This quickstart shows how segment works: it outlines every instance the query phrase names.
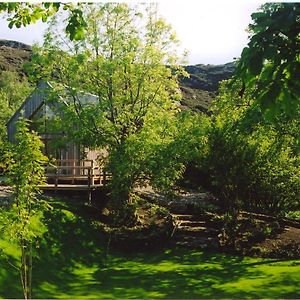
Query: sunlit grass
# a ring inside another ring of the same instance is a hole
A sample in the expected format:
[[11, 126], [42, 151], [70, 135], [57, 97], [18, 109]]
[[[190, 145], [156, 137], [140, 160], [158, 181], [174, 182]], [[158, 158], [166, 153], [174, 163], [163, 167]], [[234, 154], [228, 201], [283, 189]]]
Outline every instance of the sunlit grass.
[[[33, 275], [34, 283], [33, 298], [174, 298], [178, 299], [199, 298], [300, 298], [300, 260], [280, 261], [255, 258], [244, 258], [216, 253], [208, 253], [182, 249], [168, 249], [138, 253], [133, 252], [125, 254], [111, 250], [105, 261], [102, 253], [107, 241], [84, 215], [80, 216], [66, 206], [59, 207], [46, 215], [46, 225], [48, 229], [43, 240], [40, 244], [39, 257], [34, 260]], [[18, 273], [5, 260], [1, 258], [0, 281], [0, 297], [9, 298], [17, 298], [22, 297]], [[5, 248], [11, 259], [16, 260], [19, 253], [5, 241], [1, 241], [0, 246]]]

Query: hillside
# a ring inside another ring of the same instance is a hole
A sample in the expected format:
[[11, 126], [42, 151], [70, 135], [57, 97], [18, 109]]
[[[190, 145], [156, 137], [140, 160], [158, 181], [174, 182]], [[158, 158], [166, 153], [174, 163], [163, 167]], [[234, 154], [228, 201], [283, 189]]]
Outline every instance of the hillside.
[[182, 106], [184, 107], [188, 107], [196, 111], [200, 111], [207, 112], [208, 109], [212, 101], [216, 96], [220, 81], [228, 79], [231, 77], [235, 69], [234, 62], [221, 65], [205, 65], [201, 64], [189, 66], [185, 66], [185, 70], [190, 74], [190, 78], [183, 78], [181, 81], [181, 89], [183, 93]]
[[17, 71], [21, 75], [25, 75], [25, 73], [23, 69], [23, 65], [24, 63], [29, 61], [31, 54], [31, 47], [25, 44], [19, 42], [13, 41], [4, 40], [0, 40], [0, 71]]
[[[205, 65], [201, 64], [190, 66], [185, 66], [185, 70], [190, 74], [190, 78], [183, 78], [180, 84], [183, 95], [183, 98], [181, 102], [183, 108], [190, 108], [196, 111], [201, 111], [206, 112], [213, 99], [216, 95], [220, 80], [229, 79], [232, 75], [234, 70], [234, 63], [228, 63], [223, 65]], [[21, 76], [25, 75], [23, 68], [23, 64], [29, 61], [31, 54], [31, 47], [25, 44], [16, 41], [0, 40], [0, 71], [17, 71]]]

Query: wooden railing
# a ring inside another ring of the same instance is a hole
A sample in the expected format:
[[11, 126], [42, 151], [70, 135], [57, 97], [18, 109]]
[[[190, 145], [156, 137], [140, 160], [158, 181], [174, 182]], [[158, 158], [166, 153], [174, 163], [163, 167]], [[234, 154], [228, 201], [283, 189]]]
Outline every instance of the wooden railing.
[[74, 160], [56, 160], [55, 163], [47, 166], [45, 172], [46, 177], [48, 182], [54, 182], [55, 187], [56, 187], [63, 182], [67, 182], [74, 185], [80, 183], [86, 185], [90, 188], [91, 186], [102, 185], [106, 185], [108, 177], [105, 171], [101, 169], [95, 164], [93, 160], [80, 160], [82, 161]]

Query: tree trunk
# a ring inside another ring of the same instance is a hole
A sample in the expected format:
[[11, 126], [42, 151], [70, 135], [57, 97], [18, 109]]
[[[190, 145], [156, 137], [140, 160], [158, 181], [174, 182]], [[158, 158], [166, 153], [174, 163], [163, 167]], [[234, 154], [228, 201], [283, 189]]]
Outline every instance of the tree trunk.
[[31, 242], [27, 242], [23, 240], [20, 244], [21, 246], [21, 263], [20, 272], [22, 287], [23, 291], [24, 299], [32, 299], [32, 244]]

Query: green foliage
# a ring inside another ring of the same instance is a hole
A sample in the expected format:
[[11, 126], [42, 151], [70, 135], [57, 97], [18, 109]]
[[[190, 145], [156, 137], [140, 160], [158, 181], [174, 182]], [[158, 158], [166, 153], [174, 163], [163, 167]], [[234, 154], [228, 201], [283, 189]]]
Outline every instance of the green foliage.
[[8, 184], [13, 188], [13, 201], [10, 208], [1, 211], [1, 235], [6, 237], [11, 243], [18, 245], [21, 253], [21, 258], [19, 267], [23, 292], [26, 299], [31, 298], [31, 283], [32, 261], [32, 245], [36, 237], [42, 233], [43, 224], [37, 225], [40, 219], [36, 216], [41, 213], [42, 202], [38, 200], [39, 188], [38, 186], [44, 182], [44, 170], [43, 165], [48, 159], [42, 154], [41, 149], [43, 145], [38, 136], [28, 130], [29, 124], [24, 120], [20, 120], [17, 125], [17, 130], [15, 138], [15, 144], [10, 145], [10, 151], [6, 153], [6, 161], [8, 168], [7, 172]]
[[300, 211], [298, 210], [296, 211], [290, 211], [286, 213], [285, 217], [292, 219], [299, 220], [300, 220]]
[[[53, 79], [62, 85], [54, 85], [56, 89], [53, 97], [56, 101], [59, 95], [64, 101], [58, 110], [63, 111], [63, 119], [55, 121], [72, 140], [89, 147], [107, 149], [106, 165], [112, 176], [111, 187], [115, 207], [119, 209], [127, 201], [134, 186], [149, 183], [159, 187], [170, 187], [180, 176], [184, 169], [184, 163], [191, 155], [192, 150], [196, 153], [200, 152], [202, 136], [198, 118], [180, 114], [177, 102], [180, 98], [180, 92], [178, 86], [178, 76], [186, 74], [179, 65], [180, 59], [176, 52], [177, 40], [169, 25], [157, 16], [155, 5], [133, 7], [126, 4], [114, 4], [109, 3], [100, 5], [85, 5], [83, 11], [88, 25], [84, 39], [76, 43], [68, 41], [70, 52], [63, 51], [65, 45], [56, 33], [60, 25], [59, 20], [54, 20], [46, 40], [44, 49], [41, 49], [34, 59], [34, 63], [31, 68], [40, 78]], [[84, 101], [89, 97], [93, 97], [94, 101]], [[84, 94], [82, 90], [93, 94]], [[190, 151], [187, 145], [192, 145]]]
[[241, 79], [247, 89], [252, 89], [254, 97], [269, 119], [273, 119], [282, 112], [291, 117], [295, 117], [295, 113], [299, 108], [300, 84], [299, 86], [300, 62], [300, 23], [299, 19], [300, 11], [300, 3], [269, 3], [262, 6], [258, 12], [252, 14], [253, 24], [249, 25], [251, 36], [248, 47], [244, 48], [239, 61], [236, 73], [236, 78]]
[[0, 12], [7, 12], [9, 16], [7, 19], [9, 22], [9, 28], [13, 28], [14, 25], [18, 28], [32, 24], [39, 20], [46, 22], [49, 18], [57, 13], [60, 9], [68, 10], [70, 14], [68, 19], [68, 23], [66, 27], [66, 31], [69, 36], [71, 40], [78, 40], [83, 38], [86, 25], [81, 8], [81, 3], [74, 4], [70, 3], [49, 2], [39, 3], [11, 2], [2, 2], [0, 5]]
[[204, 117], [200, 117], [196, 115], [184, 114], [175, 115], [159, 110], [157, 112], [147, 116], [143, 128], [137, 133], [130, 135], [124, 144], [124, 148], [122, 152], [118, 148], [111, 153], [112, 157], [109, 162], [108, 166], [110, 170], [114, 170], [113, 173], [120, 177], [116, 179], [112, 178], [112, 185], [117, 184], [112, 190], [118, 192], [123, 188], [127, 188], [127, 194], [135, 186], [141, 186], [149, 184], [154, 187], [162, 190], [169, 191], [175, 183], [182, 175], [188, 162], [197, 159], [205, 155], [207, 141], [205, 135], [205, 130], [208, 122]]
[[229, 210], [240, 208], [274, 214], [281, 214], [286, 211], [299, 207], [300, 183], [300, 159], [297, 149], [297, 137], [299, 126], [299, 121], [286, 119], [284, 115], [280, 116], [280, 125], [271, 124], [265, 120], [259, 106], [247, 94], [242, 100], [237, 93], [240, 87], [236, 82], [235, 89], [230, 89], [224, 84], [219, 98], [216, 102], [214, 110], [215, 114], [212, 125], [208, 134], [209, 153], [200, 169], [211, 179], [211, 187], [223, 203], [223, 206]]
[[9, 119], [24, 100], [29, 93], [31, 89], [31, 87], [27, 80], [24, 78], [21, 79], [16, 72], [5, 71], [0, 73], [0, 139], [3, 143], [6, 137], [6, 126], [5, 126]]
[[[282, 231], [282, 229], [277, 221], [269, 222], [264, 221], [253, 218], [250, 217], [246, 218], [238, 214], [227, 213], [222, 216], [219, 216], [219, 222], [222, 222], [221, 235], [220, 240], [221, 244], [232, 251], [237, 251], [242, 254], [255, 254], [256, 251], [265, 251], [268, 249], [262, 250], [265, 248], [257, 248], [256, 244], [263, 241], [267, 238], [272, 238], [277, 234]], [[288, 257], [283, 255], [282, 257]]]
[[8, 182], [14, 191], [14, 196], [16, 203], [19, 202], [35, 201], [36, 200], [35, 196], [39, 190], [38, 186], [44, 182], [44, 170], [43, 166], [48, 159], [43, 155], [41, 151], [43, 144], [38, 136], [29, 130], [29, 122], [22, 119], [17, 122], [17, 131], [15, 137], [15, 143], [10, 146], [10, 151], [7, 153], [6, 158], [8, 165]]
[[0, 168], [5, 169], [6, 165], [4, 154], [6, 149], [5, 142], [7, 138], [7, 131], [6, 124], [9, 120], [10, 117], [14, 114], [16, 110], [25, 99], [31, 90], [31, 86], [25, 78], [19, 78], [18, 73], [14, 72], [5, 71], [0, 73]]

